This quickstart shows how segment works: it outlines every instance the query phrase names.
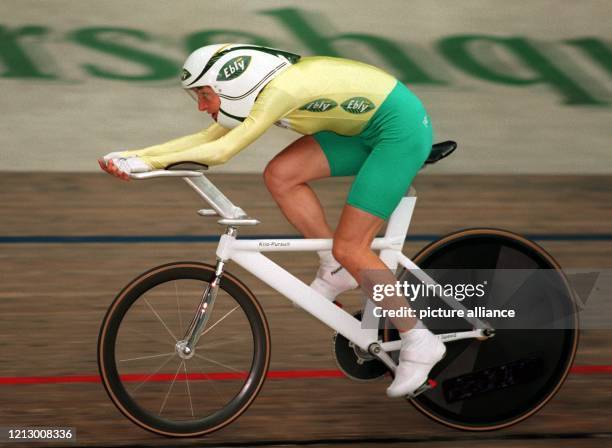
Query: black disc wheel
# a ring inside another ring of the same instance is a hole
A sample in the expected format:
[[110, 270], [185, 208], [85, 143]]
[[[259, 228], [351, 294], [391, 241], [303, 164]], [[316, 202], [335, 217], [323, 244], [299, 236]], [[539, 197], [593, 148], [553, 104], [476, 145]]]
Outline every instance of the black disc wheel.
[[[524, 276], [518, 284], [503, 291], [503, 307], [514, 309], [518, 316], [554, 316], [554, 325], [532, 325], [528, 322], [521, 327], [495, 328], [494, 336], [481, 340], [473, 338], [447, 342], [447, 354], [431, 371], [430, 376], [439, 386], [409, 401], [420, 411], [434, 420], [457, 429], [482, 431], [504, 428], [527, 418], [543, 407], [557, 392], [568, 374], [577, 349], [578, 327], [576, 304], [572, 292], [560, 268], [553, 258], [535, 243], [507, 231], [492, 229], [470, 229], [451, 234], [425, 247], [412, 259], [422, 270], [472, 270], [485, 276], [508, 272]], [[447, 318], [441, 327], [439, 318], [435, 323], [426, 318], [422, 321], [436, 334], [471, 330], [472, 326], [462, 318]], [[489, 294], [479, 300], [461, 302], [468, 309], [478, 306], [493, 308], [499, 305], [500, 295]], [[538, 283], [538, 287], [527, 287], [537, 278], [553, 275], [555, 281]], [[400, 282], [412, 276], [407, 270], [398, 273]], [[418, 308], [420, 304], [416, 301], [410, 306]], [[394, 339], [389, 332], [385, 339]]]
[[157, 267], [136, 278], [121, 291], [108, 310], [101, 327], [98, 345], [98, 363], [102, 381], [112, 401], [125, 416], [143, 428], [161, 435], [176, 437], [193, 437], [210, 433], [230, 423], [243, 413], [254, 400], [264, 383], [270, 360], [270, 338], [268, 326], [262, 308], [247, 287], [229, 273], [224, 273], [209, 319], [193, 352], [187, 357], [176, 345], [183, 340], [204, 292], [215, 276], [215, 267], [195, 262], [182, 262]]

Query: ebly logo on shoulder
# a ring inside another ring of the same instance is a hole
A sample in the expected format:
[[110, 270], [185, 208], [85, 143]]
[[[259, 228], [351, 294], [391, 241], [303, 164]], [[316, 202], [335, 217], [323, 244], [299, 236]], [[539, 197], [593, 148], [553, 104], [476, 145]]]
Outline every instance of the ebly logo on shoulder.
[[338, 105], [334, 100], [326, 98], [321, 98], [312, 101], [302, 106], [299, 110], [305, 110], [311, 112], [325, 112], [334, 108]]
[[342, 102], [341, 106], [345, 111], [354, 114], [361, 114], [366, 113], [370, 111], [376, 107], [374, 103], [367, 98], [363, 97], [354, 97]]
[[217, 77], [217, 81], [228, 81], [234, 79], [238, 77], [246, 70], [249, 65], [251, 60], [251, 56], [240, 56], [230, 60], [222, 66]]

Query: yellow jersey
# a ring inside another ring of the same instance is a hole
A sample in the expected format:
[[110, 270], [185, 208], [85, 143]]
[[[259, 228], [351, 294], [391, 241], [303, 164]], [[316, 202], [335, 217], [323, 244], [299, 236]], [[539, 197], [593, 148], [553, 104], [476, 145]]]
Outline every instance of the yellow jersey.
[[303, 57], [296, 63], [272, 80], [260, 93], [250, 113], [242, 123], [230, 130], [215, 123], [201, 132], [147, 148], [123, 152], [127, 156], [136, 155], [158, 170], [176, 163], [192, 161], [212, 166], [225, 163], [259, 137], [272, 125], [289, 128], [304, 135], [310, 135], [320, 131], [331, 131], [341, 135], [352, 136], [360, 133], [398, 81], [393, 76], [376, 67], [363, 63], [346, 59], [327, 57]]

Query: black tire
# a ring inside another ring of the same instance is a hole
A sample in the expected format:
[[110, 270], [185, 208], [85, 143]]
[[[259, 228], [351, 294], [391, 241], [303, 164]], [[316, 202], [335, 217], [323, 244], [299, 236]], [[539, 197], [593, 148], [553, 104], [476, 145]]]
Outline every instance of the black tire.
[[[170, 353], [122, 359], [123, 353], [143, 354], [150, 350], [149, 343], [161, 342], [162, 349], [171, 352], [174, 348], [171, 336], [180, 332], [159, 316], [165, 309], [170, 316], [174, 312], [182, 330], [183, 312], [188, 320], [193, 314], [195, 306], [181, 310], [180, 301], [186, 297], [197, 305], [204, 287], [214, 279], [215, 267], [195, 262], [178, 262], [154, 268], [136, 278], [119, 293], [107, 312], [101, 326], [98, 344], [98, 365], [103, 384], [111, 400], [124, 415], [141, 427], [157, 434], [173, 437], [194, 437], [211, 433], [231, 423], [247, 409], [256, 397], [264, 382], [270, 363], [270, 333], [263, 309], [249, 289], [231, 274], [225, 272], [212, 313], [231, 310], [221, 318], [215, 317], [217, 325], [206, 338], [205, 345], [200, 348], [202, 356], [191, 358], [199, 373], [188, 373], [186, 360]], [[164, 360], [164, 364], [148, 376], [124, 370], [126, 365], [137, 364], [159, 362], [155, 359]], [[182, 390], [181, 381], [185, 384], [191, 416], [181, 414], [185, 394], [176, 396], [170, 392]], [[210, 373], [200, 367], [209, 365], [231, 369], [228, 373]], [[176, 306], [168, 303], [168, 288], [176, 288]], [[211, 351], [225, 357], [223, 362], [203, 356]], [[159, 369], [168, 368], [171, 362], [179, 362], [178, 367], [165, 374]], [[219, 344], [225, 348], [216, 348], [220, 331], [229, 331]], [[144, 377], [143, 381], [129, 392], [128, 383], [140, 381]], [[168, 413], [171, 406], [176, 415], [169, 419], [163, 412]], [[163, 400], [156, 401], [157, 389], [161, 390]], [[206, 388], [209, 393], [195, 394], [196, 390]], [[246, 339], [242, 346], [233, 340], [234, 336], [239, 341]], [[207, 328], [215, 325], [212, 316]], [[237, 324], [241, 332], [232, 331]], [[160, 413], [154, 411], [161, 402]], [[187, 291], [179, 293], [179, 285]], [[147, 305], [152, 313], [146, 314]], [[218, 399], [223, 403], [217, 408]], [[197, 417], [193, 409], [200, 411]]]
[[[421, 269], [550, 269], [559, 279], [555, 291], [543, 295], [544, 307], [554, 302], [555, 309], [560, 309], [567, 320], [563, 328], [545, 329], [514, 329], [496, 330], [494, 337], [482, 341], [469, 339], [447, 343], [447, 354], [432, 370], [430, 377], [437, 381], [439, 386], [409, 401], [421, 412], [437, 422], [456, 429], [476, 431], [496, 430], [516, 424], [537, 412], [556, 394], [566, 378], [573, 362], [578, 342], [578, 314], [573, 294], [560, 267], [552, 257], [538, 245], [516, 234], [498, 229], [468, 229], [451, 234], [430, 244], [417, 253], [413, 260]], [[467, 394], [450, 399], [449, 388], [458, 381], [487, 382], [500, 369], [523, 369], [515, 376], [532, 376], [497, 388], [483, 389], [471, 396]], [[447, 329], [431, 329], [435, 333], [444, 333], [471, 329], [462, 319], [460, 323], [451, 323]], [[405, 269], [397, 273], [400, 281], [408, 275]], [[398, 337], [387, 331], [385, 337], [388, 341]], [[530, 302], [520, 295], [518, 300]]]

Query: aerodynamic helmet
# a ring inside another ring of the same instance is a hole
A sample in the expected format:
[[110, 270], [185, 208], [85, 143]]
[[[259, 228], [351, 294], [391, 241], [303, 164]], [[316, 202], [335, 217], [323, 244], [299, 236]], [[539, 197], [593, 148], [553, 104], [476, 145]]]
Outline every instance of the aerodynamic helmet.
[[300, 59], [299, 55], [275, 49], [249, 44], [215, 44], [202, 47], [191, 53], [184, 64], [181, 76], [182, 86], [194, 96], [193, 88], [208, 86], [220, 97], [221, 104], [217, 120], [221, 125], [227, 128], [234, 128], [248, 116], [259, 93], [269, 82]]

